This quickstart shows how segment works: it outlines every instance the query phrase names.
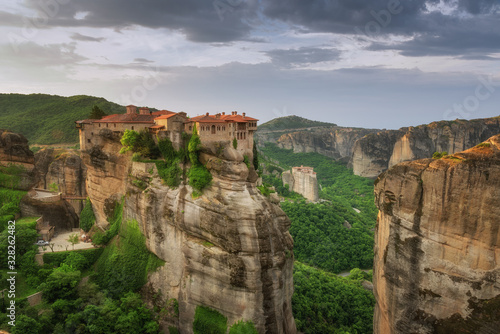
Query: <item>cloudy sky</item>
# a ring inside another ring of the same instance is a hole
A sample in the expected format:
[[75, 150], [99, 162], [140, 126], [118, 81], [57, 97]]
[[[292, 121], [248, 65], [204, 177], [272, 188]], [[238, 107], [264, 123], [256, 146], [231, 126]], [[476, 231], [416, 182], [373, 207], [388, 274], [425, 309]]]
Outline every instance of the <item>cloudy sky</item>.
[[282, 116], [293, 115], [350, 126], [389, 128], [420, 124], [442, 119], [491, 117], [500, 115], [500, 0], [179, 0], [19, 0], [5, 3], [0, 11], [0, 92], [57, 94], [66, 96], [84, 94], [99, 96], [124, 105], [130, 104], [186, 112], [191, 115], [236, 110], [247, 113], [263, 121]]

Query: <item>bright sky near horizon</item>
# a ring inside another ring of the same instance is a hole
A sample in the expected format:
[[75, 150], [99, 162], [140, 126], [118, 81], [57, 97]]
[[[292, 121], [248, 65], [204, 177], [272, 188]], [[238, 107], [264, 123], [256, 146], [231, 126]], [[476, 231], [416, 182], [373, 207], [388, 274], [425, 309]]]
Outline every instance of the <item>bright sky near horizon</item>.
[[84, 94], [102, 97], [123, 105], [131, 104], [186, 112], [191, 115], [237, 110], [260, 119], [261, 123], [276, 117], [292, 115], [349, 126], [380, 128], [396, 128], [444, 119], [492, 117], [500, 115], [500, 0], [182, 0], [19, 0], [4, 5], [0, 12], [0, 93], [46, 93], [66, 96]]

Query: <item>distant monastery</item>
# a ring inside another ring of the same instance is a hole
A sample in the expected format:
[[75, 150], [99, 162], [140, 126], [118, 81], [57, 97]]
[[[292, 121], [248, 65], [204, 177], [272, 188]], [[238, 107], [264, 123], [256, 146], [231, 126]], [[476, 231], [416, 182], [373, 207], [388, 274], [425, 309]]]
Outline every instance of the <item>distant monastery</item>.
[[95, 136], [102, 129], [109, 129], [115, 132], [122, 133], [126, 130], [134, 130], [138, 132], [145, 130], [162, 138], [169, 138], [174, 143], [174, 147], [180, 145], [183, 131], [191, 135], [195, 124], [202, 143], [221, 141], [231, 141], [235, 138], [238, 143], [238, 150], [247, 150], [253, 148], [253, 139], [254, 133], [257, 129], [257, 119], [249, 117], [243, 112], [240, 116], [235, 110], [229, 114], [221, 113], [213, 115], [207, 114], [190, 118], [183, 112], [176, 113], [168, 110], [152, 111], [147, 108], [141, 108], [137, 111], [137, 106], [128, 105], [126, 114], [117, 114], [106, 116], [101, 119], [89, 119], [76, 121], [76, 126], [79, 130], [80, 140], [80, 149], [85, 150], [91, 148], [94, 144]]

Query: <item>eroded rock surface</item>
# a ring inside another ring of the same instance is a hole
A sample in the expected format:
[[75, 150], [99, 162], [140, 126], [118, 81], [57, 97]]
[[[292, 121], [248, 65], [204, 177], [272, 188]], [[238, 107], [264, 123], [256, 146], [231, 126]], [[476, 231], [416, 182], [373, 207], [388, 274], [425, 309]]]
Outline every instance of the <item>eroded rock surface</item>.
[[462, 333], [493, 334], [499, 332], [500, 324], [500, 197], [500, 134], [469, 150], [438, 160], [428, 159], [398, 164], [381, 175], [375, 183], [376, 204], [380, 208], [375, 238], [375, 250], [374, 291], [377, 302], [374, 319], [374, 334], [439, 333]]
[[29, 149], [28, 140], [23, 135], [0, 129], [0, 165], [5, 167], [14, 166], [13, 170], [8, 170], [7, 174], [11, 174], [15, 177], [9, 179], [3, 186], [21, 190], [29, 190], [37, 181], [34, 169], [34, 153]]
[[[213, 175], [212, 185], [198, 198], [193, 199], [191, 187], [182, 183], [177, 189], [168, 188], [159, 178], [154, 164], [148, 165], [131, 161], [130, 156], [117, 154], [122, 145], [113, 135], [102, 133], [98, 144], [88, 151], [81, 153], [87, 168], [87, 190], [95, 211], [98, 224], [105, 226], [107, 208], [125, 195], [124, 216], [128, 219], [136, 219], [146, 238], [148, 248], [167, 264], [150, 275], [146, 288], [150, 295], [161, 293], [163, 300], [177, 299], [179, 303], [179, 318], [163, 319], [165, 325], [177, 325], [181, 333], [191, 333], [196, 306], [207, 306], [220, 312], [227, 317], [229, 326], [239, 320], [252, 320], [260, 333], [296, 333], [291, 307], [291, 297], [293, 293], [293, 240], [289, 233], [290, 221], [278, 205], [272, 203], [258, 192], [255, 185], [257, 174], [243, 162], [243, 154], [237, 151], [228, 142], [223, 151], [207, 148], [200, 155], [201, 162], [206, 165]], [[252, 159], [250, 150], [247, 154]]]
[[500, 117], [486, 119], [446, 121], [434, 122], [427, 125], [384, 131], [367, 135], [356, 142], [352, 151], [352, 157], [349, 164], [356, 175], [372, 178], [376, 178], [380, 173], [401, 162], [432, 157], [433, 152], [447, 152], [451, 154], [463, 151], [491, 137], [500, 133]]

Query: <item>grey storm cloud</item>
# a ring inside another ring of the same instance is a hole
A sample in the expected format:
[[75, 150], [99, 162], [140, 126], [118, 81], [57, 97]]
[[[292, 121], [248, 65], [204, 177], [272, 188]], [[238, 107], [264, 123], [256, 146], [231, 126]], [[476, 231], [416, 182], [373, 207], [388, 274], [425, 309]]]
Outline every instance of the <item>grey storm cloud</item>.
[[[344, 34], [362, 34], [362, 37], [391, 40], [391, 35], [409, 36], [411, 40], [394, 45], [387, 46], [379, 42], [373, 44], [368, 48], [372, 50], [390, 49], [399, 50], [404, 56], [450, 55], [464, 58], [482, 52], [500, 52], [500, 30], [496, 29], [500, 22], [500, 3], [496, 0], [370, 0], [263, 0], [263, 12], [269, 17], [290, 23], [312, 32], [328, 32]], [[446, 14], [436, 11], [430, 11], [431, 5], [441, 4], [453, 7], [451, 13]]]
[[[236, 40], [245, 40], [253, 28], [245, 21], [257, 13], [255, 1], [242, 1], [235, 6], [231, 5], [225, 0], [208, 1], [204, 0], [185, 0], [181, 1], [175, 0], [109, 0], [105, 1], [97, 0], [73, 1], [47, 9], [41, 8], [40, 1], [36, 0], [26, 0], [26, 4], [31, 8], [48, 13], [49, 18], [47, 26], [86, 27], [107, 27], [119, 29], [136, 25], [152, 28], [166, 28], [178, 30], [184, 33], [189, 40], [197, 42], [226, 42]], [[84, 18], [75, 18], [78, 13], [85, 13]]]
[[336, 50], [311, 47], [303, 47], [296, 49], [279, 49], [263, 52], [270, 57], [273, 64], [282, 67], [295, 67], [328, 61], [338, 60], [340, 55], [340, 51]]
[[74, 40], [82, 41], [95, 42], [100, 42], [106, 39], [105, 38], [101, 37], [98, 38], [90, 36], [79, 34], [81, 33], [73, 33], [70, 38]]
[[[326, 32], [342, 34], [356, 34], [362, 37], [377, 40], [368, 48], [372, 50], [389, 49], [398, 50], [402, 54], [408, 56], [431, 55], [452, 55], [460, 58], [477, 57], [483, 52], [491, 53], [500, 52], [500, 30], [495, 28], [500, 24], [500, 4], [498, 0], [182, 0], [80, 0], [70, 1], [55, 0], [51, 3], [66, 3], [43, 9], [39, 0], [25, 0], [25, 5], [49, 16], [45, 27], [104, 27], [118, 30], [129, 27], [138, 26], [153, 28], [164, 28], [182, 31], [190, 41], [206, 43], [230, 43], [236, 41], [267, 42], [261, 37], [252, 36], [253, 31], [270, 21], [286, 22], [301, 33], [314, 32]], [[0, 25], [20, 25], [23, 18], [0, 10]], [[411, 40], [388, 46], [379, 41], [384, 39], [389, 40], [395, 35], [407, 37]], [[438, 4], [452, 9], [445, 13], [430, 10]], [[80, 40], [85, 37], [76, 37]]]

